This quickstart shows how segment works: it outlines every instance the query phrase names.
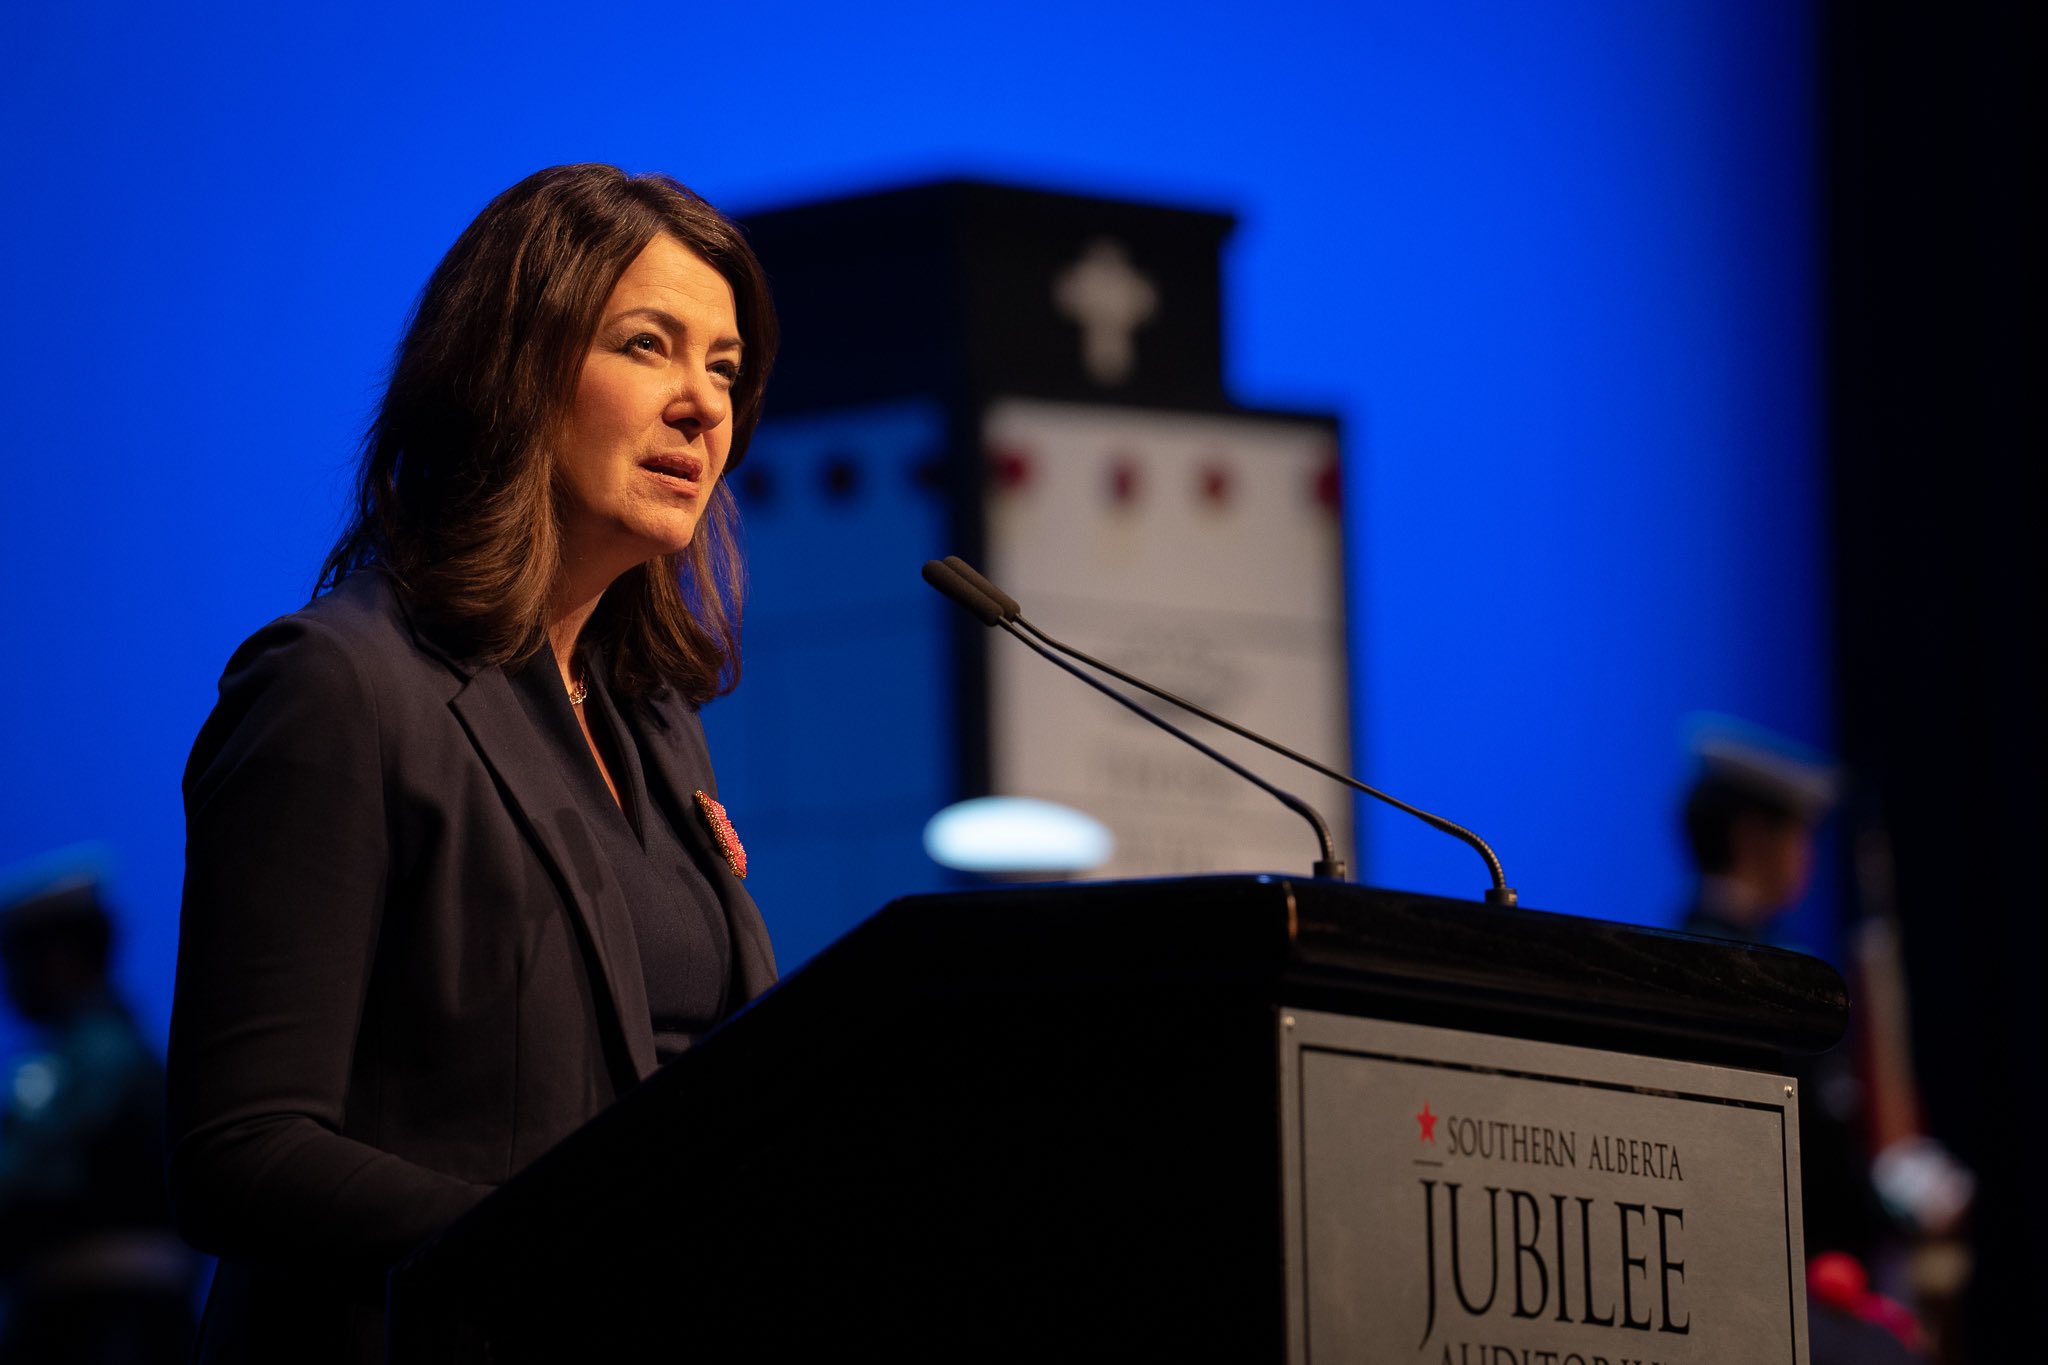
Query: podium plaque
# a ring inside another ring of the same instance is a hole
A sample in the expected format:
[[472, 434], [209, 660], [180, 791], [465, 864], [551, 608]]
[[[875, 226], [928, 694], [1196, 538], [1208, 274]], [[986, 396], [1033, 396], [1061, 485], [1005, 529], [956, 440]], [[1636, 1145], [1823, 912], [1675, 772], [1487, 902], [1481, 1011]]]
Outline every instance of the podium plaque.
[[1366, 1365], [1615, 1365], [1618, 1361], [1795, 1363], [1806, 1359], [1795, 1090], [1791, 1082], [1765, 1073], [1302, 1010], [1283, 1010], [1279, 1018], [1290, 1362], [1343, 1361]]

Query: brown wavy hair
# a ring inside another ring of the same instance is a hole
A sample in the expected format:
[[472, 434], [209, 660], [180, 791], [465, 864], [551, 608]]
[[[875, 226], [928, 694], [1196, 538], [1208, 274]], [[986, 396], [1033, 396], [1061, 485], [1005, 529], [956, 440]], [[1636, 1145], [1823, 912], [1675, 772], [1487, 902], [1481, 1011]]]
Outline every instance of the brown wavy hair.
[[[314, 593], [328, 592], [354, 571], [374, 566], [392, 576], [411, 602], [434, 620], [459, 630], [471, 659], [501, 666], [527, 658], [545, 644], [545, 610], [560, 560], [560, 526], [553, 452], [605, 303], [626, 269], [657, 234], [667, 232], [710, 263], [732, 286], [745, 355], [732, 395], [733, 436], [726, 472], [740, 465], [756, 425], [778, 335], [764, 273], [738, 228], [695, 193], [663, 175], [630, 176], [612, 166], [587, 164], [543, 169], [501, 193], [470, 224], [434, 271], [415, 306], [376, 416], [364, 438], [351, 519], [322, 566]], [[606, 592], [586, 631], [604, 647], [613, 687], [630, 697], [672, 687], [699, 704], [732, 688], [739, 674], [738, 634], [743, 587], [735, 504], [722, 477], [688, 548], [629, 570]]]

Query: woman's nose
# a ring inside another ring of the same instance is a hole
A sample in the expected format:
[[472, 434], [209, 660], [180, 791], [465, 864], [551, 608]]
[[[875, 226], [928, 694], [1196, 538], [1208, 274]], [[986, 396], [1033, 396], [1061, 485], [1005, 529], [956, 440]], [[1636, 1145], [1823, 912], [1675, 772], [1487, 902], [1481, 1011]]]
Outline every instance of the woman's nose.
[[671, 397], [664, 417], [670, 424], [690, 430], [706, 429], [718, 426], [729, 413], [730, 399], [722, 384], [708, 373], [682, 379]]

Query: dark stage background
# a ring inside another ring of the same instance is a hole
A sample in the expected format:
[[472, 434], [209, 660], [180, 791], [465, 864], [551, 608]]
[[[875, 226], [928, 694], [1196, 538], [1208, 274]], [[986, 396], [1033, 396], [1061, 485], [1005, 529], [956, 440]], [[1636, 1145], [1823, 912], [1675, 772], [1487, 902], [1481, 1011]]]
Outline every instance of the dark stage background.
[[2029, 7], [2004, 3], [1945, 8], [1839, 2], [1827, 10], [1825, 67], [1830, 467], [1835, 532], [1836, 674], [1842, 751], [1862, 778], [1864, 812], [1890, 829], [1897, 849], [1899, 902], [1913, 986], [1917, 1053], [1929, 1125], [1980, 1173], [1969, 1333], [1973, 1359], [2037, 1354], [2048, 1213], [2039, 1153], [2044, 1121], [2040, 971], [2045, 957], [2038, 882], [2048, 750], [2039, 655], [2048, 611], [2040, 357], [2042, 53]]
[[[2039, 418], [2019, 407], [2015, 315], [2000, 287], [2021, 249], [2001, 200], [2022, 165], [1998, 90], [2019, 97], [2015, 61], [1996, 22], [1746, 0], [1509, 5], [1060, 3], [859, 8], [797, 3], [577, 16], [543, 5], [295, 7], [16, 6], [0, 24], [0, 117], [11, 194], [0, 227], [0, 357], [8, 494], [0, 509], [0, 583], [16, 640], [16, 703], [0, 714], [0, 869], [84, 840], [104, 841], [127, 931], [121, 975], [158, 1037], [167, 1015], [180, 867], [179, 768], [233, 644], [302, 600], [336, 523], [354, 447], [406, 308], [439, 253], [488, 196], [539, 165], [586, 159], [670, 172], [736, 212], [951, 173], [1226, 210], [1242, 220], [1226, 258], [1227, 373], [1240, 401], [1337, 413], [1347, 433], [1356, 769], [1486, 832], [1530, 905], [1669, 924], [1686, 892], [1672, 809], [1686, 775], [1685, 718], [1724, 711], [1847, 754], [1892, 796], [1936, 1126], [1998, 1183], [2000, 1247], [2038, 1279], [2015, 1120], [2033, 1099], [2031, 959], [1997, 947], [2031, 901], [1988, 827], [2007, 822], [2024, 848], [2022, 759], [2039, 755], [2038, 689], [2014, 659], [2039, 631], [2039, 550], [2025, 548], [2037, 497], [2009, 482]], [[1480, 890], [1469, 853], [1376, 809], [1360, 812], [1363, 879], [1457, 896]], [[1796, 932], [1824, 952], [1840, 879], [1827, 875]], [[877, 716], [877, 743], [925, 720]], [[801, 904], [765, 908], [807, 939]]]

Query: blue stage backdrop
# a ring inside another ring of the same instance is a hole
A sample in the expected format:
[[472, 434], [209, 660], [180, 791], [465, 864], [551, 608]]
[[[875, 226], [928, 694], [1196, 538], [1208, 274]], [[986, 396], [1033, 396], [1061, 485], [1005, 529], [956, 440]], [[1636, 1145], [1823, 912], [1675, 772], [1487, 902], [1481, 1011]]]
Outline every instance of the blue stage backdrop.
[[[1668, 923], [1684, 889], [1672, 810], [1685, 773], [1681, 721], [1699, 708], [1733, 712], [1813, 743], [1828, 740], [1816, 319], [1812, 15], [1780, 0], [1397, 3], [908, 5], [791, 4], [569, 13], [557, 5], [14, 6], [0, 47], [8, 212], [0, 223], [7, 486], [0, 566], [15, 671], [0, 730], [6, 765], [0, 868], [82, 839], [119, 849], [112, 890], [128, 921], [123, 974], [154, 1031], [167, 1019], [181, 865], [180, 768], [228, 653], [255, 626], [300, 604], [336, 526], [354, 446], [408, 304], [440, 252], [489, 195], [537, 166], [578, 159], [669, 171], [738, 212], [948, 173], [1229, 209], [1243, 220], [1228, 259], [1229, 376], [1240, 401], [1339, 413], [1347, 427], [1358, 771], [1488, 833], [1530, 905]], [[1365, 878], [1460, 896], [1482, 889], [1477, 860], [1447, 841], [1376, 810], [1362, 814]], [[811, 938], [800, 899], [765, 907], [797, 943]]]

